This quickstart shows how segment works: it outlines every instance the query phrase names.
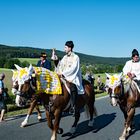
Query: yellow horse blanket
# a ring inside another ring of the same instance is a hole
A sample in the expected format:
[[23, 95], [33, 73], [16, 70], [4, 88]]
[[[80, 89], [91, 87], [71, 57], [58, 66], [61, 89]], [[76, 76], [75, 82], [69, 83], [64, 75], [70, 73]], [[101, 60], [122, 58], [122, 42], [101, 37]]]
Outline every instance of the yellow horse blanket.
[[34, 67], [36, 77], [37, 81], [36, 84], [37, 82], [37, 88], [36, 93], [45, 92], [47, 94], [62, 94], [62, 90], [60, 81], [58, 76], [57, 73], [41, 67]]

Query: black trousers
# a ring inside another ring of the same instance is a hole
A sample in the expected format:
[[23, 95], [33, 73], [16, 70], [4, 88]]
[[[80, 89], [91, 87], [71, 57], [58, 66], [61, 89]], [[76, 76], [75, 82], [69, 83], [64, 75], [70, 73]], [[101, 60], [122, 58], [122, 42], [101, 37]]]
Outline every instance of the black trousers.
[[74, 107], [76, 103], [78, 93], [77, 88], [75, 84], [71, 83], [70, 87], [71, 97], [71, 103], [72, 107]]
[[137, 84], [140, 90], [140, 80], [134, 80]]

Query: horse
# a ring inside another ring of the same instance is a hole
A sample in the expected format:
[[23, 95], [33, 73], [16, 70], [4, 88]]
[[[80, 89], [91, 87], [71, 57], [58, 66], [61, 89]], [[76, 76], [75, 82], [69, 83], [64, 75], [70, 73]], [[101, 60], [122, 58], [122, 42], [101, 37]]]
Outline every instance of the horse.
[[[13, 95], [15, 95], [16, 96], [15, 101], [16, 105], [19, 107], [24, 107], [29, 104], [30, 104], [30, 106], [25, 119], [24, 120], [21, 124], [21, 127], [27, 126], [29, 119], [29, 118], [32, 113], [34, 109], [35, 108], [37, 112], [37, 117], [40, 122], [42, 119], [41, 111], [40, 111], [37, 98], [35, 98], [35, 96], [31, 94], [30, 94], [27, 96], [22, 95], [22, 96], [19, 95], [18, 90], [19, 87], [17, 78], [18, 74], [18, 71], [16, 70], [12, 70], [13, 74], [12, 79], [12, 91]], [[18, 65], [17, 67], [20, 69], [21, 69]], [[17, 100], [21, 99], [20, 100], [20, 101]]]
[[[62, 113], [62, 112], [68, 108], [69, 108], [70, 104], [70, 89], [69, 91], [70, 85], [72, 83], [70, 83], [64, 79], [59, 77], [62, 89], [62, 93], [60, 94], [50, 95], [52, 94], [47, 94], [44, 92], [38, 92], [36, 95], [40, 98], [44, 105], [46, 113], [46, 116], [49, 128], [53, 131], [52, 132], [51, 140], [56, 140], [57, 138], [57, 133], [61, 134], [63, 133], [63, 129], [58, 127], [61, 119]], [[80, 116], [80, 110], [85, 106], [83, 105], [87, 105], [90, 117], [88, 125], [90, 127], [92, 127], [94, 121], [93, 116], [97, 114], [96, 109], [94, 105], [95, 100], [95, 96], [94, 92], [93, 87], [88, 81], [84, 80], [83, 82], [83, 86], [85, 90], [85, 94], [81, 95], [78, 95], [75, 107], [75, 120], [73, 124], [70, 132], [72, 136], [76, 131], [77, 123], [78, 123]], [[35, 68], [30, 65], [26, 72], [25, 76], [21, 77], [18, 80], [19, 85], [18, 92], [21, 94], [27, 94], [30, 92], [34, 93], [35, 95], [35, 91], [32, 85], [32, 75], [33, 71], [35, 71]], [[52, 72], [48, 70], [43, 68], [39, 68], [46, 72]], [[53, 121], [53, 115], [54, 117], [54, 124]], [[36, 72], [35, 72], [36, 76], [38, 76]], [[55, 74], [54, 71], [53, 74]]]
[[140, 94], [138, 90], [138, 87], [135, 81], [130, 79], [128, 76], [124, 75], [122, 75], [122, 73], [111, 75], [110, 75], [106, 73], [107, 78], [108, 78], [107, 82], [108, 90], [109, 95], [110, 93], [111, 105], [113, 106], [117, 106], [118, 104], [120, 108], [123, 113], [125, 119], [124, 128], [122, 133], [120, 137], [119, 136], [119, 140], [126, 140], [126, 139], [129, 135], [132, 129], [133, 124], [133, 120], [135, 113], [135, 111], [136, 107], [140, 107]]

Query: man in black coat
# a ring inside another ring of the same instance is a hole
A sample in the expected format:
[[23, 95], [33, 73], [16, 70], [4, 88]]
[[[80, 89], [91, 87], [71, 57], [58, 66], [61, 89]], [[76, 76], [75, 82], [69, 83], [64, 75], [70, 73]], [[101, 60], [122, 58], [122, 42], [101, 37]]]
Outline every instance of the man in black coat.
[[47, 57], [46, 53], [41, 53], [40, 59], [42, 59], [38, 61], [37, 66], [38, 67], [43, 67], [47, 69], [51, 70], [51, 62], [45, 58], [47, 58]]

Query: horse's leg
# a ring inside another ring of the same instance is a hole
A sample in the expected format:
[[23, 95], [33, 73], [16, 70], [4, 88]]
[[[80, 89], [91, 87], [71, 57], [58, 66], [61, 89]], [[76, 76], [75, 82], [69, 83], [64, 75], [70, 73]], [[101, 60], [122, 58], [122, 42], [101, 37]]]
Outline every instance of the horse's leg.
[[53, 125], [51, 116], [48, 110], [46, 108], [46, 115], [48, 126], [52, 131], [53, 129]]
[[94, 103], [92, 101], [89, 105], [88, 103], [88, 106], [90, 117], [88, 125], [89, 127], [93, 127], [94, 120], [93, 116], [94, 112], [96, 116], [96, 110], [94, 106]]
[[74, 134], [76, 131], [77, 124], [79, 120], [80, 116], [80, 109], [75, 108], [75, 120], [70, 131], [71, 134]]
[[38, 114], [38, 120], [41, 121], [42, 117], [41, 112], [39, 108], [39, 107], [38, 103], [35, 107]]
[[120, 108], [123, 113], [125, 120], [126, 121], [128, 114], [127, 116], [127, 112], [126, 108], [125, 108], [121, 105], [120, 104]]
[[57, 140], [57, 133], [63, 134], [61, 133], [63, 133], [63, 129], [59, 128], [60, 118], [61, 120], [61, 115], [62, 111], [60, 109], [56, 109], [54, 115], [55, 116], [53, 128], [52, 133], [51, 140]]
[[129, 112], [127, 114], [127, 118], [125, 122], [125, 126], [122, 134], [120, 138], [118, 139], [121, 140], [126, 140], [127, 135], [128, 136], [131, 129], [131, 126], [135, 112], [135, 108], [131, 108]]
[[25, 127], [27, 125], [29, 118], [33, 111], [33, 110], [37, 104], [37, 100], [35, 99], [31, 102], [30, 107], [28, 111], [27, 115], [23, 122], [21, 123], [21, 127]]

